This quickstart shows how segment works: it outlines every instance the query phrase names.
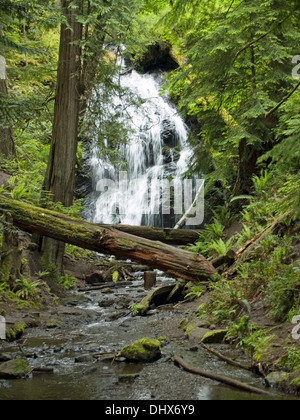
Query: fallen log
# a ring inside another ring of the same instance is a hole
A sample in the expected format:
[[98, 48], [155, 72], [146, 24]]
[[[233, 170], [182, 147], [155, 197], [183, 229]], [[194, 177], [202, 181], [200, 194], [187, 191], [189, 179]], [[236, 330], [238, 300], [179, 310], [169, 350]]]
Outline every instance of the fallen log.
[[204, 281], [210, 278], [216, 271], [212, 264], [202, 256], [158, 242], [134, 236], [117, 230], [111, 227], [104, 228], [98, 225], [92, 224], [63, 214], [33, 206], [29, 204], [11, 199], [4, 195], [0, 195], [0, 210], [11, 213], [14, 225], [24, 230], [48, 237], [83, 248], [102, 253], [119, 257], [124, 257], [131, 260], [163, 271], [167, 274], [175, 278], [181, 278], [188, 281]]
[[275, 229], [289, 217], [293, 216], [293, 211], [289, 211], [284, 214], [278, 218], [269, 226], [264, 230], [257, 235], [246, 243], [245, 245], [236, 252], [236, 260], [247, 257], [249, 253], [250, 253], [269, 235], [273, 233]]
[[218, 257], [211, 261], [212, 265], [216, 268], [218, 268], [225, 264], [229, 266], [233, 264], [236, 258], [236, 254], [237, 256], [235, 249], [232, 249], [228, 251], [226, 255], [223, 255]]
[[95, 291], [107, 289], [117, 288], [122, 288], [127, 286], [130, 284], [127, 282], [122, 281], [120, 282], [115, 283], [111, 282], [107, 283], [100, 286], [97, 286], [97, 285], [85, 288], [80, 288], [76, 291], [84, 293], [85, 292]]
[[236, 273], [237, 269], [237, 264], [241, 264], [249, 260], [253, 257], [253, 254], [258, 247], [261, 242], [269, 235], [273, 234], [280, 225], [289, 217], [293, 217], [293, 211], [289, 211], [284, 214], [278, 218], [269, 226], [249, 241], [241, 248], [236, 252], [235, 261], [233, 265], [232, 264], [227, 273], [227, 276], [232, 276]]
[[244, 391], [251, 393], [263, 395], [269, 395], [269, 393], [265, 391], [246, 384], [242, 382], [220, 375], [200, 370], [191, 366], [185, 362], [181, 357], [175, 356], [174, 359], [174, 363], [182, 367], [187, 371], [191, 373], [199, 375], [203, 377], [217, 381], [233, 387], [238, 389]]
[[[163, 286], [155, 289], [146, 296], [143, 299], [138, 305], [133, 305], [135, 309], [135, 315], [140, 315], [142, 316], [146, 314], [150, 306], [153, 304], [157, 306], [164, 304], [169, 303], [174, 296], [180, 294], [184, 288], [185, 285], [180, 282], [172, 285]], [[180, 283], [179, 287], [178, 283]]]
[[104, 228], [113, 228], [122, 232], [130, 234], [139, 237], [155, 241], [159, 241], [166, 244], [173, 245], [186, 245], [196, 243], [199, 239], [199, 231], [195, 230], [181, 229], [164, 229], [147, 226], [136, 226], [118, 225], [114, 226], [108, 225], [102, 225], [98, 225]]
[[49, 374], [53, 374], [54, 372], [54, 368], [44, 367], [37, 367], [32, 369], [32, 372], [36, 373]]
[[223, 355], [217, 351], [208, 346], [203, 343], [199, 342], [201, 347], [217, 357], [221, 360], [228, 364], [238, 368], [241, 369], [249, 371], [256, 371], [256, 367], [251, 366], [247, 366], [237, 362]]

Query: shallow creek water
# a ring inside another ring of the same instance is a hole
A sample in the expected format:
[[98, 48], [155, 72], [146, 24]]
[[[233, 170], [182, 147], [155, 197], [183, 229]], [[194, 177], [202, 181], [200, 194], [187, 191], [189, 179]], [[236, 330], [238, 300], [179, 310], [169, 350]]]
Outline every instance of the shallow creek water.
[[[0, 400], [224, 400], [237, 400], [266, 399], [232, 389], [207, 379], [185, 372], [174, 365], [172, 357], [176, 354], [181, 356], [189, 363], [196, 367], [235, 378], [257, 387], [264, 388], [263, 380], [250, 373], [227, 365], [186, 338], [178, 326], [180, 322], [187, 314], [188, 310], [184, 304], [175, 307], [168, 305], [157, 309], [149, 317], [132, 317], [128, 309], [128, 303], [140, 301], [146, 293], [142, 285], [142, 281], [139, 276], [130, 286], [119, 289], [110, 294], [104, 294], [100, 291], [89, 292], [82, 295], [77, 294], [67, 303], [66, 310], [58, 315], [61, 322], [54, 328], [44, 329], [38, 328], [28, 329], [19, 342], [2, 345], [1, 351], [20, 357], [27, 357], [32, 367], [54, 367], [54, 374], [34, 374], [28, 380], [0, 380]], [[118, 352], [125, 346], [143, 337], [158, 338], [163, 336], [162, 358], [155, 363], [147, 364], [132, 364], [116, 362], [112, 363], [109, 353]], [[213, 346], [231, 357], [239, 356], [243, 362], [243, 356], [234, 349], [226, 345]], [[270, 399], [285, 399], [286, 397], [271, 390]], [[160, 276], [159, 285], [172, 281]]]

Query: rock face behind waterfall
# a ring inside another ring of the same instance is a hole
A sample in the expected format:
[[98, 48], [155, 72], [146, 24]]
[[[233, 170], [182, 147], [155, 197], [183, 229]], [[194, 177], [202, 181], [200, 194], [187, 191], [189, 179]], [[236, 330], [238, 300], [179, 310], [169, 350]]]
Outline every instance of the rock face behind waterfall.
[[173, 148], [177, 145], [176, 126], [174, 122], [170, 119], [167, 119], [162, 121], [161, 133], [161, 137], [163, 144], [171, 148]]
[[173, 227], [183, 214], [176, 216], [171, 201], [169, 213], [163, 209], [162, 194], [162, 180], [182, 182], [182, 176], [187, 170], [191, 152], [187, 144], [188, 134], [187, 127], [165, 94], [161, 94], [163, 74], [160, 70], [144, 74], [140, 74], [134, 71], [121, 71], [120, 82], [121, 86], [129, 90], [136, 97], [140, 98], [141, 106], [125, 104], [119, 96], [114, 99], [112, 107], [119, 113], [121, 109], [125, 110], [132, 134], [127, 144], [119, 146], [119, 150], [128, 168], [126, 175], [120, 173], [109, 160], [99, 158], [96, 147], [89, 159], [93, 180], [93, 190], [86, 200], [86, 217], [89, 221], [97, 223], [137, 225], [145, 225], [161, 227]]

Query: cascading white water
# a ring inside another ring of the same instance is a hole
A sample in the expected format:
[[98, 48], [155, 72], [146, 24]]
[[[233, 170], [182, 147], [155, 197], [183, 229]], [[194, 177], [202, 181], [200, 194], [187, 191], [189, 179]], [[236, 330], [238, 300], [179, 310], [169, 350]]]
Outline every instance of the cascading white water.
[[162, 205], [161, 181], [171, 177], [175, 185], [182, 182], [182, 175], [188, 170], [188, 163], [191, 157], [191, 149], [187, 146], [188, 131], [186, 126], [174, 107], [170, 103], [167, 96], [160, 94], [163, 76], [162, 72], [149, 73], [143, 75], [131, 70], [120, 77], [120, 83], [123, 88], [127, 88], [142, 100], [142, 105], [138, 107], [134, 105], [128, 107], [119, 96], [114, 97], [113, 106], [116, 111], [122, 107], [128, 115], [133, 133], [129, 142], [125, 145], [120, 146], [120, 151], [128, 167], [127, 173], [119, 173], [111, 162], [99, 158], [95, 149], [90, 160], [90, 165], [93, 171], [94, 187], [95, 191], [93, 197], [92, 210], [89, 218], [93, 223], [140, 225], [147, 225], [165, 227], [172, 227], [176, 218], [165, 217]]

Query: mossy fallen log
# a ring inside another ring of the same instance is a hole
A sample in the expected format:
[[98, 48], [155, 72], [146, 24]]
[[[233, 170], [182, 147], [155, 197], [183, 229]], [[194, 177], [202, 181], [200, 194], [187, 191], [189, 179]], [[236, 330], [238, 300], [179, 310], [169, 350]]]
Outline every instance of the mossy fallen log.
[[195, 230], [181, 229], [165, 229], [147, 226], [134, 226], [120, 225], [114, 226], [102, 225], [98, 225], [104, 228], [111, 227], [120, 231], [126, 233], [136, 236], [155, 241], [159, 241], [166, 244], [173, 245], [186, 245], [195, 243], [199, 238], [199, 231]]
[[177, 288], [177, 284], [172, 285], [168, 285], [156, 288], [146, 296], [143, 299], [140, 303], [136, 305], [132, 305], [134, 315], [140, 315], [142, 316], [146, 314], [150, 306], [154, 304], [158, 306], [165, 303], [169, 303], [171, 299], [170, 298], [170, 294], [175, 290], [178, 295], [183, 289], [185, 285], [181, 285], [181, 288]]
[[12, 215], [14, 225], [27, 231], [32, 232], [83, 248], [102, 253], [119, 257], [123, 257], [150, 267], [159, 269], [175, 278], [181, 278], [188, 281], [204, 281], [211, 277], [216, 271], [212, 264], [202, 256], [155, 241], [137, 237], [117, 230], [112, 227], [103, 227], [80, 220], [63, 214], [33, 206], [26, 203], [14, 200], [4, 195], [0, 195], [0, 209]]

